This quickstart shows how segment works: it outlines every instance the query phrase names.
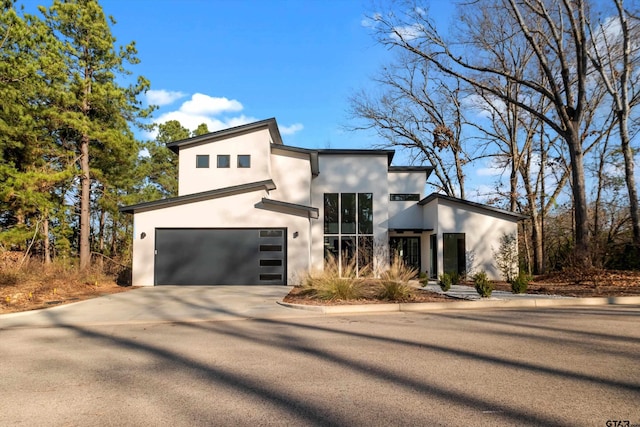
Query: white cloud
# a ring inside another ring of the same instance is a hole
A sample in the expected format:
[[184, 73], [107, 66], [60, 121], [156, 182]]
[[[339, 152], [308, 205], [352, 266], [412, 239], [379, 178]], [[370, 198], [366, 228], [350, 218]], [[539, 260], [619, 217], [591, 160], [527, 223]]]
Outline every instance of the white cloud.
[[382, 17], [383, 16], [379, 13], [375, 13], [370, 17], [366, 17], [361, 20], [361, 26], [365, 27], [366, 28], [374, 28], [378, 25], [378, 21], [380, 21]]
[[224, 112], [234, 112], [241, 111], [243, 108], [242, 104], [236, 100], [230, 100], [224, 97], [213, 97], [203, 94], [197, 93], [191, 96], [191, 100], [184, 102], [180, 108], [180, 111], [191, 114], [200, 114], [215, 115]]
[[304, 127], [301, 123], [296, 123], [289, 126], [279, 126], [279, 129], [282, 135], [292, 135], [302, 130]]
[[[164, 112], [153, 121], [157, 124], [164, 123], [171, 120], [176, 120], [184, 127], [193, 131], [201, 124], [206, 124], [209, 131], [212, 132], [257, 121], [257, 119], [243, 114], [235, 115], [230, 113], [236, 113], [242, 110], [243, 106], [239, 101], [222, 97], [214, 97], [200, 93], [196, 93], [191, 96], [191, 98], [183, 102], [180, 107], [176, 110]], [[160, 100], [164, 99], [166, 100], [170, 99], [170, 95], [176, 96], [182, 92], [175, 92], [157, 91], [151, 96], [155, 96]], [[146, 134], [147, 138], [156, 138], [157, 130]], [[230, 115], [223, 117], [219, 116], [226, 113]], [[181, 97], [186, 95], [182, 94]]]
[[479, 95], [473, 94], [462, 99], [461, 103], [464, 108], [468, 108], [476, 112], [477, 116], [481, 118], [491, 118], [493, 114], [497, 113], [502, 114], [506, 114], [506, 104], [501, 100], [495, 97], [484, 98]]
[[257, 121], [257, 119], [243, 115], [237, 117], [225, 118], [221, 119], [201, 114], [192, 114], [182, 111], [171, 111], [173, 112], [164, 113], [155, 120], [156, 123], [164, 123], [171, 120], [178, 120], [182, 126], [193, 131], [202, 123], [206, 124], [209, 131], [212, 132]]
[[498, 163], [495, 159], [490, 160], [492, 161], [486, 162], [486, 167], [481, 167], [476, 169], [476, 175], [480, 177], [497, 177], [501, 176], [504, 172], [505, 168]]
[[149, 105], [157, 105], [159, 106], [168, 105], [181, 98], [187, 95], [187, 94], [178, 91], [156, 90], [148, 90], [146, 93], [146, 98]]
[[424, 35], [425, 31], [423, 26], [419, 24], [412, 24], [410, 25], [394, 27], [390, 37], [395, 40], [398, 41], [402, 40], [406, 41], [410, 41]]

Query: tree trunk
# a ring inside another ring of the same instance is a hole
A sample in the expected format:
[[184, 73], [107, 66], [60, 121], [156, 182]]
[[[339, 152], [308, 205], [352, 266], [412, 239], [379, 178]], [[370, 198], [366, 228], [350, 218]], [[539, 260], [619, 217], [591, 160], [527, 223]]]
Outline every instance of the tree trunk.
[[574, 219], [575, 235], [575, 266], [583, 268], [588, 268], [592, 267], [592, 263], [590, 255], [590, 239], [586, 193], [584, 165], [584, 155], [580, 139], [579, 128], [579, 123], [574, 122], [573, 131], [569, 133], [567, 139], [572, 168], [571, 173], [574, 211], [573, 215]]
[[638, 204], [638, 197], [634, 173], [635, 168], [633, 155], [633, 151], [631, 147], [628, 131], [628, 116], [619, 112], [619, 122], [621, 149], [624, 157], [625, 173], [625, 180], [628, 192], [630, 212], [633, 232], [633, 242], [636, 251], [640, 251], [640, 216]]
[[89, 136], [85, 134], [81, 140], [81, 174], [80, 179], [81, 183], [80, 196], [80, 239], [79, 243], [80, 269], [83, 270], [87, 269], [90, 265], [90, 181], [89, 158]]
[[[99, 225], [98, 236], [98, 249], [101, 254], [105, 254], [104, 253], [105, 242], [104, 235], [106, 216], [106, 212], [103, 208], [100, 213]], [[99, 257], [98, 264], [101, 270], [103, 269], [104, 265], [104, 261], [103, 257]]]
[[43, 260], [45, 265], [50, 265], [51, 263], [50, 245], [49, 236], [49, 225], [48, 212], [46, 212], [43, 221], [43, 226], [42, 230], [44, 259]]

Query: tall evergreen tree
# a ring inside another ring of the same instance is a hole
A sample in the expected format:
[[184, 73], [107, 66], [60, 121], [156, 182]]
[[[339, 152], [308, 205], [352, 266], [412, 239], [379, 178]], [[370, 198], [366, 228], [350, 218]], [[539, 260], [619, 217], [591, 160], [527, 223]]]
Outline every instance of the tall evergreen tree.
[[53, 129], [49, 121], [51, 110], [46, 100], [52, 90], [51, 82], [57, 78], [58, 43], [40, 19], [30, 15], [19, 16], [10, 1], [1, 9], [0, 22], [0, 97], [3, 101], [0, 107], [0, 200], [2, 215], [0, 241], [3, 245], [24, 250], [28, 240], [34, 241], [39, 238], [42, 242], [45, 261], [49, 260], [49, 217], [58, 202], [54, 189], [70, 177], [69, 163], [65, 152], [55, 142]]
[[[79, 231], [79, 246], [80, 268], [85, 270], [90, 264], [90, 221], [91, 201], [92, 181], [98, 174], [90, 167], [105, 167], [104, 163], [92, 162], [93, 157], [108, 155], [111, 161], [109, 165], [127, 164], [132, 152], [137, 153], [137, 146], [128, 126], [150, 113], [150, 109], [143, 109], [136, 96], [148, 88], [149, 84], [144, 78], [138, 78], [136, 83], [128, 87], [121, 86], [116, 80], [129, 74], [125, 68], [125, 64], [137, 64], [135, 43], [117, 49], [109, 24], [116, 24], [112, 17], [108, 22], [100, 5], [94, 0], [55, 0], [51, 8], [40, 7], [48, 27], [61, 43], [61, 61], [58, 65], [66, 77], [61, 83], [56, 97], [50, 99], [57, 109], [56, 122], [62, 136], [61, 143], [75, 153], [78, 165]], [[106, 179], [107, 174], [101, 174], [102, 179]]]
[[166, 147], [168, 143], [188, 138], [192, 136], [189, 130], [181, 125], [179, 121], [175, 120], [171, 120], [158, 125], [158, 134], [155, 140], [147, 141], [144, 146], [149, 154], [141, 159], [140, 172], [144, 181], [144, 185], [141, 192], [144, 194], [144, 200], [154, 200], [169, 197], [173, 197], [178, 195], [178, 157]]

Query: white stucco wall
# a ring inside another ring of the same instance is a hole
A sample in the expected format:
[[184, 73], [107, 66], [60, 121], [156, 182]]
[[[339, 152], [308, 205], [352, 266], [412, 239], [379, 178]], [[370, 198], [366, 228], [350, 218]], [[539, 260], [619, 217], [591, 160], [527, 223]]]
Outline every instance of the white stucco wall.
[[[270, 145], [271, 137], [268, 129], [264, 128], [248, 133], [230, 137], [227, 139], [210, 142], [188, 147], [181, 147], [179, 153], [179, 195], [191, 194], [205, 191], [270, 179]], [[196, 168], [196, 155], [210, 155], [210, 168]], [[237, 168], [237, 155], [251, 155], [251, 168]], [[230, 155], [230, 168], [217, 168], [217, 155]]]
[[271, 177], [276, 185], [277, 191], [273, 193], [273, 198], [285, 202], [310, 206], [311, 204], [311, 182], [312, 176], [309, 155], [305, 153], [301, 153], [284, 150], [273, 147], [270, 158], [271, 168]]
[[[500, 238], [503, 234], [517, 233], [517, 221], [499, 213], [441, 199], [436, 199], [424, 207], [424, 218], [426, 227], [433, 228], [437, 235], [438, 261], [438, 275], [443, 273], [443, 233], [465, 233], [465, 245], [467, 253], [467, 274], [473, 274], [483, 269], [492, 280], [503, 280], [494, 260], [494, 251], [498, 249]], [[422, 243], [423, 247], [423, 261], [429, 262], [428, 254], [429, 242], [428, 236]]]
[[[262, 198], [268, 196], [267, 192], [261, 190], [222, 198], [192, 203], [151, 211], [137, 213], [134, 217], [133, 264], [133, 286], [154, 286], [155, 228], [161, 228], [287, 228], [287, 284], [295, 284], [300, 274], [309, 270], [309, 222], [307, 218], [255, 208]], [[294, 232], [298, 232], [298, 238], [293, 238]], [[142, 232], [146, 234], [145, 238], [141, 239]], [[271, 192], [273, 197], [277, 190]]]
[[[322, 269], [324, 261], [324, 193], [373, 193], [373, 208], [374, 244], [382, 244], [388, 248], [388, 207], [389, 203], [388, 162], [387, 154], [375, 155], [338, 155], [320, 154], [319, 159], [319, 168], [320, 174], [312, 180], [312, 205], [320, 209], [320, 216], [318, 220], [312, 220], [312, 242], [311, 261], [313, 269]], [[389, 262], [387, 258], [378, 257], [377, 263], [385, 265]]]
[[[421, 228], [423, 219], [422, 207], [417, 204], [417, 201], [390, 201], [388, 206], [389, 228]], [[388, 175], [389, 189], [389, 194], [418, 194], [420, 199], [424, 198], [425, 182], [426, 173], [424, 171], [416, 172], [394, 171], [389, 171]]]

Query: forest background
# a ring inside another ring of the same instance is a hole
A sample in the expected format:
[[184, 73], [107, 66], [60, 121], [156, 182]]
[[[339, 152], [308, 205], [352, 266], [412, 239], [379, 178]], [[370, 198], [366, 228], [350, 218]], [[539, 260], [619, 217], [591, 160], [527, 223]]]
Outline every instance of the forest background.
[[[439, 28], [422, 2], [399, 1], [374, 4], [363, 20], [374, 41], [389, 48], [389, 61], [372, 80], [375, 88], [354, 92], [349, 100], [347, 129], [376, 131], [383, 139], [385, 147], [400, 148], [417, 164], [434, 165], [432, 184], [436, 191], [467, 199], [468, 171], [487, 159], [503, 178], [483, 202], [527, 215], [519, 233], [520, 265], [524, 272], [538, 274], [570, 268], [637, 269], [640, 265], [640, 224], [636, 178], [639, 87], [639, 11], [635, 2], [619, 0], [478, 0], [457, 2], [454, 31]], [[122, 273], [131, 261], [132, 217], [120, 213], [118, 207], [177, 195], [177, 158], [164, 146], [169, 142], [209, 132], [206, 123], [191, 131], [175, 120], [151, 125], [154, 108], [141, 101], [151, 82], [130, 72], [138, 62], [135, 44], [118, 45], [111, 31], [116, 22], [105, 15], [100, 3], [94, 0], [54, 1], [50, 6], [27, 12], [13, 0], [2, 0], [0, 8], [0, 252], [18, 254], [17, 265], [39, 263], [86, 271], [96, 268]], [[155, 136], [141, 141], [140, 134]]]

